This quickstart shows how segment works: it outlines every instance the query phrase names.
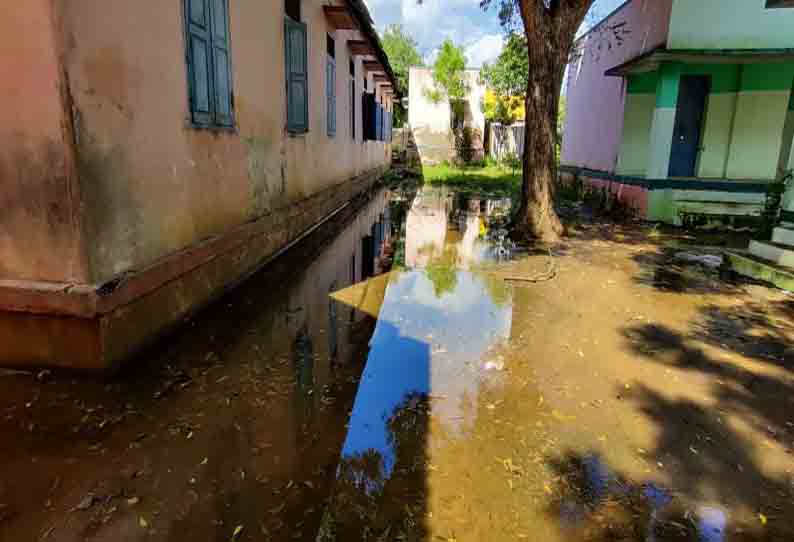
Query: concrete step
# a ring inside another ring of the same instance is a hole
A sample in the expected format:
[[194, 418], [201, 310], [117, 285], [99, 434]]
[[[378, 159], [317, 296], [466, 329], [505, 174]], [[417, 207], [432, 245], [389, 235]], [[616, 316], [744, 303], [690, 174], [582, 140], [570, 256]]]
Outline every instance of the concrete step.
[[787, 245], [794, 249], [794, 228], [788, 227], [776, 227], [773, 231], [772, 242], [779, 244]]
[[794, 269], [773, 264], [767, 260], [762, 259], [747, 252], [730, 250], [725, 253], [728, 264], [733, 270], [742, 275], [773, 284], [775, 286], [781, 289], [789, 291], [794, 291]]
[[751, 241], [748, 249], [751, 254], [775, 264], [790, 267], [794, 267], [794, 248], [781, 244], [770, 242]]

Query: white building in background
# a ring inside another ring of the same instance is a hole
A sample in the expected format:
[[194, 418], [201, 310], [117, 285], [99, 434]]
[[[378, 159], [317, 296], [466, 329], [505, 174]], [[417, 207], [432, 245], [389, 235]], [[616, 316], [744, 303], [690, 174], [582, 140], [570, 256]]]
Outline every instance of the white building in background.
[[480, 71], [476, 69], [466, 69], [470, 92], [464, 101], [462, 117], [454, 118], [450, 104], [446, 99], [437, 104], [426, 98], [427, 91], [435, 89], [431, 68], [411, 67], [409, 74], [409, 96], [408, 121], [423, 163], [434, 163], [455, 158], [455, 140], [452, 128], [454, 124], [457, 128], [468, 127], [472, 128], [474, 137], [475, 155], [482, 156], [485, 127], [485, 118], [482, 106], [485, 95], [485, 85], [480, 82]]

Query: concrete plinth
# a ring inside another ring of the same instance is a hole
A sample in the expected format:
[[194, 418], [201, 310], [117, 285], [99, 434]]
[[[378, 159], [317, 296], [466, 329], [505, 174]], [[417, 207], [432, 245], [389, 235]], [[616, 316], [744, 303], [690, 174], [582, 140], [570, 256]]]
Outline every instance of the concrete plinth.
[[384, 172], [382, 167], [318, 193], [223, 234], [209, 239], [166, 257], [146, 268], [129, 272], [103, 284], [61, 284], [33, 281], [0, 281], [0, 366], [19, 368], [49, 367], [89, 371], [113, 369], [181, 323], [188, 317], [246, 279], [281, 251], [354, 198], [372, 187]]

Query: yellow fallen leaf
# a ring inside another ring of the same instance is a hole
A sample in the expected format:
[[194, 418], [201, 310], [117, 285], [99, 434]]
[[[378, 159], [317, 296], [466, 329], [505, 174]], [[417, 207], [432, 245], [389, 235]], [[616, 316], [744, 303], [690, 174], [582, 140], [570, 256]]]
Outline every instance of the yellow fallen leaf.
[[144, 517], [140, 516], [138, 520], [138, 523], [140, 527], [144, 529], [148, 528], [149, 525], [147, 521]]
[[760, 521], [762, 525], [766, 525], [768, 521], [768, 519], [763, 513], [759, 513], [758, 516]]
[[244, 528], [244, 526], [242, 525], [238, 525], [235, 529], [232, 536], [232, 541], [236, 540], [242, 532]]

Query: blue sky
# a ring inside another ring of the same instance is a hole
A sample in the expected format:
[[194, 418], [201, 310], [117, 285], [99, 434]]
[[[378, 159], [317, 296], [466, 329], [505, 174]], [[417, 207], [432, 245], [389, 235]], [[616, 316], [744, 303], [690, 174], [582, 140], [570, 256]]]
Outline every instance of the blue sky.
[[[477, 67], [497, 57], [503, 46], [503, 32], [499, 24], [496, 10], [492, 8], [484, 13], [479, 7], [480, 0], [425, 0], [421, 6], [414, 0], [366, 0], [377, 27], [381, 31], [389, 24], [402, 24], [419, 43], [420, 51], [427, 61], [432, 61], [434, 53], [442, 42], [447, 38], [464, 45], [469, 66]], [[605, 15], [624, 1], [622, 0], [596, 0], [593, 8], [594, 16]]]

